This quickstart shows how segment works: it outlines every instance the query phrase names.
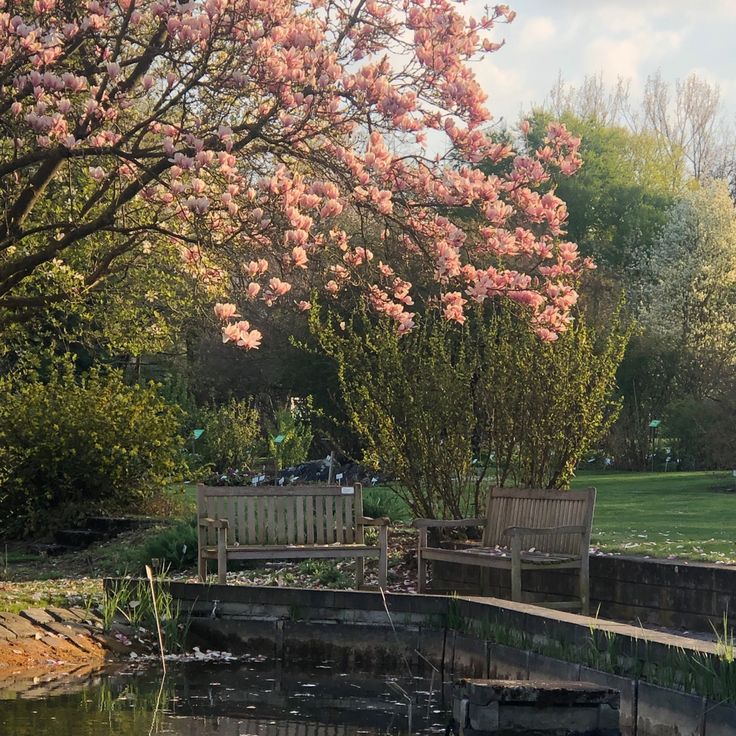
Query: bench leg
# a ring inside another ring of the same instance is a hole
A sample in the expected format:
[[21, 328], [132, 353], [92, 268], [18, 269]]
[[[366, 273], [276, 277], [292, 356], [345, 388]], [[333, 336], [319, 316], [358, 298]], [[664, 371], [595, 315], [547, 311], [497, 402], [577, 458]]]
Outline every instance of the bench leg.
[[356, 588], [361, 590], [364, 586], [364, 582], [365, 560], [363, 557], [357, 557], [356, 560], [356, 572], [355, 576], [356, 582]]
[[515, 535], [512, 539], [512, 560], [511, 577], [512, 599], [514, 601], [521, 602], [522, 598], [521, 571], [521, 539]]
[[586, 616], [590, 615], [590, 590], [589, 561], [587, 556], [584, 556], [581, 562], [580, 581], [579, 583], [580, 587], [581, 613]]
[[423, 593], [426, 591], [427, 581], [427, 564], [422, 553], [427, 546], [428, 538], [428, 533], [426, 529], [419, 529], [419, 542], [417, 552], [417, 564], [418, 568], [417, 573], [417, 593]]
[[217, 531], [218, 535], [217, 541], [218, 547], [217, 557], [218, 567], [218, 584], [226, 584], [227, 562], [226, 544], [227, 536], [227, 529], [219, 527]]
[[206, 582], [207, 574], [207, 565], [208, 559], [200, 554], [198, 564], [198, 570], [199, 578], [201, 582]]
[[388, 563], [387, 559], [388, 551], [388, 530], [387, 526], [379, 526], [379, 543], [378, 576], [378, 584], [380, 589], [385, 589], [387, 585], [387, 571]]

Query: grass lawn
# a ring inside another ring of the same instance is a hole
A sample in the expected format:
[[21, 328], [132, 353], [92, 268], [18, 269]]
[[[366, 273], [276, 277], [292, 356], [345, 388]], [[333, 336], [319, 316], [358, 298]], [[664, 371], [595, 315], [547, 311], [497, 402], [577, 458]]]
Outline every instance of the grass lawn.
[[736, 563], [736, 481], [729, 472], [595, 473], [581, 472], [572, 484], [573, 488], [594, 485], [598, 490], [593, 529], [593, 544], [606, 551], [662, 557], [674, 556], [691, 559]]

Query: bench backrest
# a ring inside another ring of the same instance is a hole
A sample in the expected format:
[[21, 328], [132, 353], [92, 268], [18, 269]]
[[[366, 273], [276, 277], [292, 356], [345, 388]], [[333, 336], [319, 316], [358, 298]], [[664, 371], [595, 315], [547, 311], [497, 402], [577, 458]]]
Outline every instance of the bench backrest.
[[[363, 516], [362, 487], [358, 483], [354, 486], [224, 487], [198, 486], [198, 516], [229, 521], [228, 544], [259, 546], [276, 545], [342, 544], [363, 542], [363, 527], [355, 521]], [[200, 546], [216, 545], [216, 530], [212, 528], [204, 530], [200, 528]]]
[[[583, 545], [586, 550], [589, 545], [596, 492], [595, 488], [572, 491], [564, 491], [500, 488], [492, 488], [489, 492], [487, 511], [487, 520], [483, 540], [483, 546], [510, 546], [510, 536], [502, 533], [511, 526], [526, 527], [584, 526], [587, 530]], [[534, 547], [537, 551], [568, 554], [580, 554], [581, 538], [575, 535], [530, 535], [523, 538], [524, 549]]]

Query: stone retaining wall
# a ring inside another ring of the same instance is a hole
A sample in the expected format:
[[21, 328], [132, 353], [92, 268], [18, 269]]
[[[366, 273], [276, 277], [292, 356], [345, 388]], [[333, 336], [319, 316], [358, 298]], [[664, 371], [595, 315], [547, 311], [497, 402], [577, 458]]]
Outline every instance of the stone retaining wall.
[[[584, 665], [573, 656], [591, 646], [594, 637], [600, 636], [617, 662], [640, 663], [632, 668], [652, 677], [657, 667], [671, 667], [673, 651], [688, 656], [713, 657], [715, 644], [646, 630], [641, 628], [489, 598], [388, 594], [353, 591], [314, 590], [170, 583], [170, 591], [192, 615], [191, 632], [205, 644], [238, 652], [260, 652], [280, 659], [328, 659], [346, 670], [367, 668], [393, 672], [432, 666], [445, 681], [460, 677], [592, 682], [621, 692], [621, 727], [623, 736], [736, 736], [736, 707], [652, 684], [644, 679], [618, 676]], [[530, 646], [522, 648], [499, 641], [516, 633], [523, 634]], [[539, 653], [540, 649], [566, 648], [573, 659]]]
[[[713, 626], [720, 630], [724, 615], [736, 610], [736, 566], [606, 555], [593, 555], [590, 560], [592, 611], [598, 610], [601, 617], [637, 621], [647, 624], [711, 632]], [[445, 562], [433, 562], [431, 590], [438, 592], [456, 591], [473, 595], [488, 595], [501, 598], [511, 598], [509, 571], [489, 570], [481, 572], [480, 568]], [[551, 570], [546, 572], [524, 571], [522, 577], [524, 592], [532, 599], [542, 600], [546, 597], [571, 597], [575, 595], [578, 578], [574, 571]]]

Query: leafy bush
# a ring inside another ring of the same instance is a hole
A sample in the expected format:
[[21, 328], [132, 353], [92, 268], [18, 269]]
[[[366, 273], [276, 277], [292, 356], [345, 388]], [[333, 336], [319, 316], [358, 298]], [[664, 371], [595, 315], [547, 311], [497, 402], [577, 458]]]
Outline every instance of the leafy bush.
[[250, 468], [255, 454], [256, 442], [259, 436], [259, 416], [257, 411], [248, 401], [231, 399], [228, 403], [215, 407], [202, 409], [200, 413], [201, 428], [205, 430], [198, 442], [197, 448], [203, 462], [210, 465], [217, 471], [224, 471], [229, 468], [238, 469]]
[[65, 524], [86, 513], [133, 512], [140, 510], [142, 503], [157, 495], [180, 469], [182, 439], [179, 435], [179, 412], [165, 403], [154, 386], [126, 385], [120, 373], [95, 370], [77, 377], [70, 361], [53, 368], [46, 382], [37, 372], [25, 374], [22, 378], [0, 380], [0, 469], [0, 506], [4, 511], [0, 526], [0, 533], [23, 536]]
[[[269, 456], [275, 459], [278, 469], [294, 466], [306, 461], [313, 436], [312, 429], [306, 417], [310, 407], [308, 403], [304, 408], [298, 406], [293, 410], [287, 407], [276, 412], [275, 421], [270, 428], [271, 434], [268, 438], [268, 450]], [[279, 442], [275, 442], [277, 438], [281, 438]]]
[[464, 326], [450, 325], [442, 315], [429, 311], [411, 334], [399, 335], [394, 324], [359, 311], [343, 326], [335, 315], [322, 315], [316, 306], [310, 311], [310, 326], [323, 351], [336, 361], [343, 403], [353, 428], [363, 443], [363, 462], [399, 480], [392, 488], [415, 516], [434, 518], [459, 518], [483, 514], [485, 490], [489, 483], [541, 488], [566, 487], [583, 452], [593, 445], [613, 422], [620, 406], [614, 397], [616, 371], [629, 336], [614, 317], [606, 335], [597, 335], [586, 327], [583, 313], [577, 315], [572, 327], [552, 344], [543, 342], [531, 331], [527, 316], [517, 308], [493, 302], [467, 311]]
[[395, 492], [389, 488], [381, 487], [364, 489], [363, 494], [363, 507], [364, 515], [372, 518], [387, 517], [393, 522], [399, 521], [406, 522], [410, 521], [410, 515], [409, 510], [403, 500], [397, 496]]
[[149, 538], [143, 546], [136, 553], [134, 562], [141, 567], [151, 563], [151, 559], [159, 559], [164, 569], [183, 570], [196, 564], [198, 544], [197, 538], [196, 517], [188, 521], [182, 521], [162, 530]]
[[328, 587], [340, 589], [350, 587], [351, 581], [346, 574], [339, 569], [336, 563], [324, 560], [307, 560], [299, 564], [299, 569], [302, 573], [313, 576], [317, 584]]

